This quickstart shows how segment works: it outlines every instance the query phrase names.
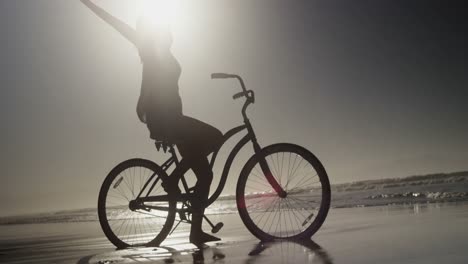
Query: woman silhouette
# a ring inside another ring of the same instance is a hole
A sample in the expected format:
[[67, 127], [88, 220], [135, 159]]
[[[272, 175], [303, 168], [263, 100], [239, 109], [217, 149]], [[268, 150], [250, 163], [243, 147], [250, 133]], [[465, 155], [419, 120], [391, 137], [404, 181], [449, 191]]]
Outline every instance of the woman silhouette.
[[[153, 25], [146, 23], [143, 17], [138, 20], [136, 30], [108, 13], [89, 0], [81, 0], [88, 8], [119, 32], [128, 40], [135, 45], [139, 53], [143, 67], [141, 90], [137, 106], [137, 113], [140, 120], [147, 125], [150, 132], [150, 137], [158, 142], [176, 145], [183, 159], [182, 163], [191, 168], [197, 177], [197, 182], [194, 189], [194, 198], [191, 202], [193, 209], [190, 242], [196, 245], [211, 241], [221, 240], [203, 232], [201, 227], [205, 204], [208, 198], [209, 190], [213, 175], [207, 156], [216, 149], [222, 141], [222, 133], [217, 129], [205, 123], [182, 114], [182, 104], [179, 92], [178, 82], [181, 72], [181, 67], [171, 52], [172, 36], [169, 25]], [[177, 191], [177, 186], [180, 175], [188, 168], [180, 165], [173, 173], [173, 182], [166, 184], [168, 190]]]

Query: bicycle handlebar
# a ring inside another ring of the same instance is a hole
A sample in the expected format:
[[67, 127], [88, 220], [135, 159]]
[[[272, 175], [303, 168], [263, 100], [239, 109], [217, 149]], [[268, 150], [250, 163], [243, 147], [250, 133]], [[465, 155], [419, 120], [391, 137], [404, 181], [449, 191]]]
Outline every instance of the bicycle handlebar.
[[214, 79], [220, 79], [235, 78], [239, 77], [239, 76], [231, 74], [221, 73], [212, 73], [211, 78]]
[[234, 74], [220, 73], [212, 73], [211, 76], [212, 79], [224, 79], [233, 78], [237, 79], [240, 83], [242, 88], [242, 92], [236, 93], [233, 97], [234, 101], [235, 100], [245, 96], [246, 100], [242, 109], [242, 114], [244, 118], [248, 123], [248, 119], [246, 114], [246, 110], [249, 105], [255, 103], [255, 96], [253, 91], [251, 90], [247, 90], [244, 83], [243, 79], [238, 75]]
[[234, 100], [243, 97], [243, 96], [247, 98], [250, 103], [254, 103], [255, 101], [254, 96], [254, 92], [251, 90], [247, 90], [244, 83], [243, 79], [238, 75], [234, 74], [220, 73], [212, 73], [211, 76], [212, 79], [226, 79], [233, 78], [238, 79], [241, 85], [241, 87], [243, 91], [234, 95], [233, 98]]

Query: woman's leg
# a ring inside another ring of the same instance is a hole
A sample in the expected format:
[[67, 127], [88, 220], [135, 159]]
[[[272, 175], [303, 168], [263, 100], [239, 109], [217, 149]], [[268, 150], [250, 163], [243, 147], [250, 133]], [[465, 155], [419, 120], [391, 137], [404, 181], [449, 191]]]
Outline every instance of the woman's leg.
[[197, 181], [194, 188], [194, 192], [190, 201], [192, 209], [192, 219], [190, 237], [190, 242], [197, 245], [207, 242], [221, 240], [218, 238], [210, 235], [203, 232], [202, 227], [203, 218], [208, 199], [210, 187], [213, 177], [213, 173], [209, 164], [209, 162], [206, 156], [200, 155], [197, 148], [190, 147], [190, 145], [186, 146], [182, 145], [178, 145], [179, 149], [184, 161], [188, 162], [191, 168], [194, 172], [197, 178]]
[[176, 124], [174, 125], [173, 132], [174, 142], [178, 145], [176, 146], [182, 145], [186, 148], [189, 153], [187, 154], [193, 154], [199, 156], [201, 155], [205, 157], [218, 148], [222, 142], [223, 138], [223, 134], [216, 128], [208, 124], [193, 118], [185, 116], [180, 116], [177, 120]]
[[188, 118], [183, 125], [183, 135], [177, 146], [184, 161], [187, 161], [190, 167], [194, 172], [197, 178], [197, 182], [194, 189], [194, 194], [191, 203], [193, 211], [190, 241], [195, 244], [219, 240], [218, 238], [207, 234], [202, 231], [202, 223], [204, 212], [208, 199], [210, 187], [213, 178], [213, 174], [207, 158], [207, 155], [215, 150], [219, 145], [222, 140], [222, 133], [214, 127], [192, 118]]
[[[212, 126], [190, 117], [184, 116], [178, 116], [171, 130], [172, 137], [170, 141], [175, 143], [183, 159], [177, 167], [171, 174], [170, 180], [174, 180], [174, 184], [178, 183], [181, 176], [189, 169], [196, 167], [194, 171], [197, 176], [202, 175], [207, 175], [212, 174], [207, 157], [211, 153], [218, 149], [223, 140], [223, 135], [219, 130]], [[204, 177], [200, 176], [202, 180], [202, 182]], [[195, 172], [196, 169], [199, 173]]]

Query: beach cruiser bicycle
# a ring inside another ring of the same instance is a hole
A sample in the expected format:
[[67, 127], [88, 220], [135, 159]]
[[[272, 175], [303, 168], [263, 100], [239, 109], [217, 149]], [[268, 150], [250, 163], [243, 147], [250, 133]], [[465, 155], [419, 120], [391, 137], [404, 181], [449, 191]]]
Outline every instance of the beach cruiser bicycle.
[[[223, 144], [235, 135], [243, 131], [248, 132], [233, 148], [226, 160], [219, 184], [208, 200], [207, 207], [219, 197], [225, 185], [232, 163], [239, 152], [248, 142], [252, 144], [254, 153], [244, 166], [238, 178], [236, 192], [236, 202], [239, 214], [244, 224], [253, 235], [263, 241], [269, 241], [277, 239], [300, 239], [309, 238], [321, 227], [329, 211], [331, 194], [328, 176], [320, 161], [308, 150], [300, 146], [287, 143], [275, 144], [262, 148], [259, 144], [246, 112], [248, 106], [256, 102], [253, 90], [247, 90], [241, 77], [237, 75], [221, 73], [215, 73], [210, 76], [214, 79], [237, 79], [240, 83], [242, 91], [234, 95], [233, 99], [245, 98], [242, 113], [244, 124], [228, 131], [224, 136]], [[161, 165], [145, 159], [130, 159], [119, 164], [107, 175], [101, 187], [98, 200], [98, 215], [101, 226], [108, 239], [118, 248], [138, 246], [158, 246], [182, 222], [191, 224], [191, 213], [190, 198], [193, 191], [183, 174], [180, 179], [183, 186], [181, 193], [176, 195], [167, 193], [161, 185], [169, 179], [168, 169], [181, 163], [172, 144], [168, 149], [171, 157]], [[213, 233], [219, 232], [224, 223], [213, 224], [205, 214], [204, 218], [212, 228]], [[212, 169], [219, 150], [212, 154], [210, 163]], [[157, 144], [158, 150], [161, 143]], [[173, 227], [177, 220], [177, 225]]]

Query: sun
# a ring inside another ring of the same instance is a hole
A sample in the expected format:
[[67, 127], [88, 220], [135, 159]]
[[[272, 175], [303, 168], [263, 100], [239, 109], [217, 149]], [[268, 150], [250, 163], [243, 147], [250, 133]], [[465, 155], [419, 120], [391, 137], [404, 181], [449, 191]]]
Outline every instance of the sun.
[[149, 22], [155, 26], [172, 26], [180, 20], [179, 13], [179, 0], [144, 0], [141, 7], [141, 13], [144, 18]]

